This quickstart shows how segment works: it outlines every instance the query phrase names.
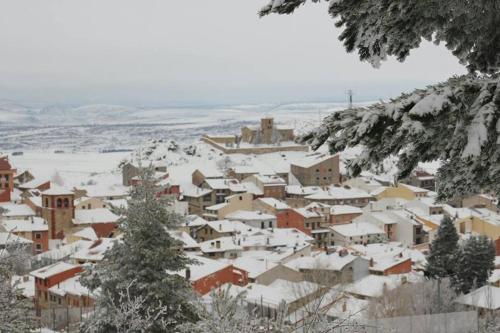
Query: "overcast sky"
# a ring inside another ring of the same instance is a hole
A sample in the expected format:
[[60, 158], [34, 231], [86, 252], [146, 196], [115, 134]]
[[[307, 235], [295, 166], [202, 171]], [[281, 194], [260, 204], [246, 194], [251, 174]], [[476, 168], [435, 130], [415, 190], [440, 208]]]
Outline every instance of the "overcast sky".
[[373, 69], [369, 64], [360, 62], [356, 54], [347, 54], [337, 38], [339, 32], [328, 15], [325, 4], [304, 6], [295, 15], [258, 18], [257, 11], [267, 0], [4, 0], [0, 0], [0, 98], [17, 100], [80, 104], [93, 103], [107, 103], [137, 105], [216, 104], [304, 101], [341, 101], [346, 99], [346, 89], [354, 89], [356, 100], [370, 100], [395, 96], [401, 91], [430, 84], [464, 72], [463, 68], [445, 48], [426, 43], [419, 49], [414, 51], [406, 62], [388, 61], [379, 69]]

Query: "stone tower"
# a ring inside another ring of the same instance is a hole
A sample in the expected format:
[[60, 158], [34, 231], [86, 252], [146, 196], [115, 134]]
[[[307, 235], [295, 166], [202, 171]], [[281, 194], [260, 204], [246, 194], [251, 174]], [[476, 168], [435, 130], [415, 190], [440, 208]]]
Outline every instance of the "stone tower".
[[75, 213], [74, 203], [75, 195], [70, 191], [62, 188], [56, 187], [52, 185], [50, 189], [42, 192], [42, 217], [48, 222], [49, 230], [49, 239], [62, 239], [65, 237], [65, 233], [72, 227], [72, 223]]
[[268, 144], [272, 143], [272, 136], [274, 125], [274, 119], [270, 117], [266, 117], [261, 119], [261, 129], [262, 135], [261, 135], [263, 143]]
[[6, 156], [0, 157], [0, 202], [7, 202], [11, 200], [11, 193], [14, 189], [14, 175], [16, 170], [11, 166], [7, 157]]

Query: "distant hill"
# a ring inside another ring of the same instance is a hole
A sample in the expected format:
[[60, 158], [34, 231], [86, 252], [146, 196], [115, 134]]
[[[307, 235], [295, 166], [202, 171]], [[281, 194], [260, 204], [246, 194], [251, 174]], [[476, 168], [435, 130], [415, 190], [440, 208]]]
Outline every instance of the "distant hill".
[[101, 104], [77, 106], [52, 106], [20, 103], [2, 100], [0, 104], [0, 125], [31, 126], [57, 126], [143, 124], [190, 124], [197, 123], [205, 125], [212, 123], [239, 121], [256, 121], [264, 115], [274, 116], [278, 122], [303, 121], [305, 115], [317, 120], [319, 115], [323, 116], [330, 112], [344, 108], [346, 104], [338, 103], [304, 103], [244, 105], [209, 107], [197, 107], [139, 108], [126, 106]]

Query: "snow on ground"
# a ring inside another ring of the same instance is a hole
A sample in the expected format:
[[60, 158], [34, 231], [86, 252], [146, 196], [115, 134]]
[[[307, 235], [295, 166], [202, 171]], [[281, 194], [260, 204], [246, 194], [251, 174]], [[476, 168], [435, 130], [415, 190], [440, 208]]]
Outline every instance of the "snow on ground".
[[[239, 134], [241, 126], [258, 124], [262, 116], [274, 116], [276, 124], [292, 127], [298, 135], [318, 126], [320, 119], [346, 106], [338, 103], [303, 103], [276, 105], [269, 104], [195, 108], [144, 109], [105, 105], [95, 105], [72, 108], [51, 107], [38, 109], [31, 106], [4, 104], [0, 103], [0, 130], [3, 136], [0, 146], [0, 152], [24, 151], [24, 156], [11, 156], [12, 163], [20, 170], [29, 169], [40, 179], [53, 179], [57, 172], [64, 181], [66, 186], [82, 185], [91, 182], [107, 185], [121, 184], [121, 176], [117, 169], [119, 162], [134, 155], [138, 149], [143, 156], [148, 153], [147, 158], [152, 161], [165, 160], [172, 178], [181, 185], [190, 186], [192, 172], [199, 167], [218, 169], [225, 155], [215, 149], [200, 142], [202, 134]], [[261, 170], [281, 171], [288, 168], [291, 162], [299, 160], [305, 156], [305, 152], [285, 152], [260, 155], [248, 155], [234, 154], [229, 156], [228, 166], [251, 166]], [[395, 157], [384, 162], [384, 167], [373, 172], [386, 174], [391, 180], [397, 171]], [[345, 173], [345, 162], [358, 156], [361, 148], [354, 148], [341, 153], [341, 172]], [[436, 172], [439, 163], [428, 163], [424, 168], [432, 173]], [[98, 153], [110, 149], [128, 150], [134, 152]], [[168, 150], [172, 140], [178, 147], [177, 151]], [[327, 146], [322, 146], [319, 151], [327, 154]], [[186, 148], [197, 153], [191, 156], [186, 153]], [[60, 150], [65, 152], [57, 155], [54, 150]], [[156, 139], [156, 144], [152, 144], [152, 139]]]
[[219, 134], [237, 134], [244, 125], [258, 124], [260, 118], [264, 116], [273, 116], [277, 124], [295, 128], [297, 133], [301, 133], [305, 130], [317, 126], [320, 120], [332, 112], [345, 108], [345, 103], [303, 103], [276, 105], [268, 104], [213, 107], [145, 109], [105, 105], [94, 105], [78, 107], [33, 107], [21, 105], [4, 104], [0, 103], [0, 130], [2, 137], [0, 144], [0, 151], [25, 150], [45, 150], [62, 149], [68, 151], [95, 151], [101, 149], [132, 149], [150, 139], [172, 139], [178, 142], [194, 142], [204, 133]]
[[53, 152], [46, 152], [35, 151], [31, 152], [26, 152], [21, 156], [11, 156], [9, 157], [14, 167], [18, 168], [18, 173], [28, 169], [34, 174], [37, 179], [42, 179], [52, 180], [57, 172], [64, 183], [60, 184], [66, 187], [79, 186], [86, 184], [91, 180], [99, 184], [108, 185], [121, 184], [121, 173], [117, 168], [119, 164], [123, 159], [128, 157], [130, 153], [123, 152], [119, 153], [99, 153], [95, 152], [79, 153], [71, 153], [57, 154]]

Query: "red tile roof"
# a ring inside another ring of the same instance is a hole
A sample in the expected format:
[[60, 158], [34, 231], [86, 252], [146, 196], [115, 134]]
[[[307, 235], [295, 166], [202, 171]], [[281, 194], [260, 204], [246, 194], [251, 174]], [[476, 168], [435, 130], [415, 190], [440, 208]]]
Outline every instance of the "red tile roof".
[[5, 155], [4, 157], [0, 157], [0, 170], [11, 170], [12, 168], [11, 164], [9, 162], [7, 157]]

